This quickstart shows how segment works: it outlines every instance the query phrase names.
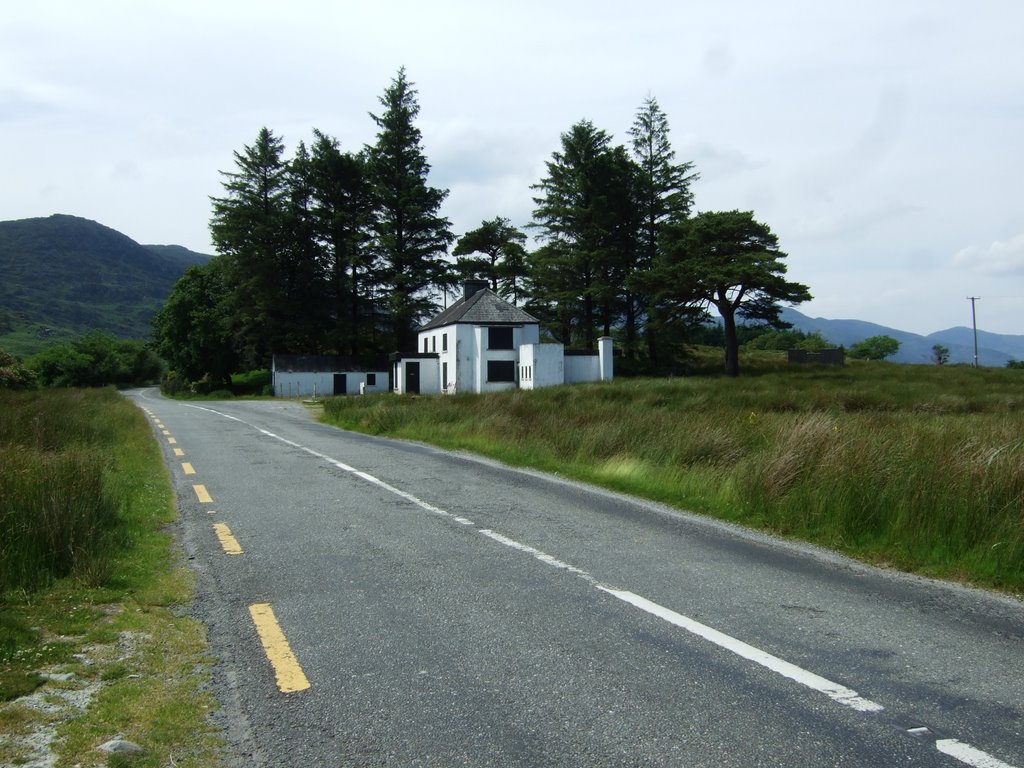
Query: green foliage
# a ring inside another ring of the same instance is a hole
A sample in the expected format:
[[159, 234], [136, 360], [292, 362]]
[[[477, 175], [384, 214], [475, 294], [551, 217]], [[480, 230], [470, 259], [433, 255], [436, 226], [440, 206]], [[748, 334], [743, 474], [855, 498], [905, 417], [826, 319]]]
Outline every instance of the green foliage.
[[624, 287], [637, 262], [639, 215], [637, 204], [639, 171], [622, 146], [611, 146], [611, 136], [584, 119], [561, 136], [562, 149], [546, 164], [547, 174], [536, 186], [534, 225], [545, 245], [532, 255], [529, 310], [544, 321], [549, 331], [562, 342], [592, 349], [599, 334], [609, 335], [625, 309]]
[[649, 380], [637, 379], [527, 391], [412, 399], [381, 396], [327, 399], [324, 418], [347, 428], [431, 442], [450, 448], [474, 451], [589, 481], [932, 575], [950, 576], [1009, 589], [1024, 590], [1024, 534], [1019, 511], [1024, 492], [1024, 413], [1016, 374], [1006, 371], [854, 362], [843, 369], [760, 368], [757, 354], [745, 355], [744, 366], [755, 375], [739, 380], [723, 376]]
[[666, 229], [661, 250], [651, 271], [645, 276], [643, 283], [651, 292], [660, 317], [687, 320], [703, 316], [709, 306], [714, 306], [722, 318], [725, 335], [725, 370], [728, 375], [735, 376], [739, 373], [739, 340], [737, 330], [737, 316], [775, 326], [779, 325], [780, 302], [797, 303], [811, 299], [807, 286], [786, 280], [785, 254], [779, 250], [777, 238], [765, 224], [755, 221], [751, 212], [730, 211], [726, 212], [704, 212], [690, 220], [674, 224]]
[[97, 387], [110, 385], [123, 386], [140, 385], [158, 380], [162, 372], [162, 363], [155, 353], [141, 341], [118, 339], [108, 332], [98, 330], [90, 332], [67, 344], [51, 347], [29, 359], [26, 364], [37, 376], [42, 385], [56, 387]]
[[427, 181], [430, 168], [421, 146], [421, 133], [414, 122], [419, 112], [417, 93], [402, 67], [379, 101], [384, 109], [381, 115], [371, 115], [378, 128], [375, 144], [368, 149], [368, 167], [373, 185], [376, 207], [373, 229], [372, 249], [376, 260], [377, 280], [387, 299], [386, 311], [390, 319], [392, 349], [415, 349], [415, 329], [436, 307], [430, 292], [451, 282], [448, 262], [443, 258], [454, 237], [450, 230], [450, 222], [438, 213], [448, 191], [428, 186]]
[[892, 337], [885, 335], [877, 335], [868, 338], [851, 346], [848, 351], [848, 356], [853, 359], [876, 360], [882, 360], [895, 354], [899, 350], [900, 342]]
[[742, 343], [742, 348], [748, 349], [786, 351], [791, 349], [814, 350], [826, 349], [835, 346], [829, 343], [818, 331], [810, 333], [797, 330], [779, 330], [764, 326], [760, 326], [764, 331], [748, 341]]
[[228, 381], [237, 359], [229, 328], [230, 316], [227, 261], [220, 256], [203, 265], [189, 267], [173, 288], [167, 302], [153, 320], [153, 335], [157, 351], [175, 372], [175, 376], [190, 380], [196, 380], [206, 377], [222, 384]]
[[32, 389], [37, 386], [36, 377], [33, 371], [25, 367], [20, 359], [0, 349], [0, 390], [19, 390]]
[[1006, 368], [1013, 369], [1024, 369], [1024, 361], [1009, 360], [1006, 364]]
[[[454, 268], [461, 279], [486, 279], [490, 284], [491, 290], [515, 304], [519, 303], [526, 276], [526, 252], [525, 247], [526, 235], [502, 216], [482, 223], [480, 227], [464, 234], [456, 243], [451, 255], [458, 257]], [[483, 254], [484, 258], [465, 258], [476, 253]]]
[[932, 361], [937, 365], [943, 365], [949, 362], [950, 351], [947, 347], [941, 344], [935, 344], [932, 348]]

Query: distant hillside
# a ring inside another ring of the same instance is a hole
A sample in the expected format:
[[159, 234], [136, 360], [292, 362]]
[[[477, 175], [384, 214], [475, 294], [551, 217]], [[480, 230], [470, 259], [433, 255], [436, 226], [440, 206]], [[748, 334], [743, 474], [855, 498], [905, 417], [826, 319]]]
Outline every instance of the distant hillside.
[[[818, 332], [833, 344], [848, 347], [871, 336], [886, 335], [901, 341], [900, 351], [889, 360], [907, 363], [932, 363], [932, 347], [936, 344], [942, 344], [950, 350], [950, 363], [964, 363], [969, 364], [973, 362], [973, 330], [965, 327], [956, 327], [924, 336], [858, 320], [831, 320], [823, 318], [811, 318], [791, 308], [785, 308], [782, 313], [782, 319], [792, 324], [796, 329], [807, 332]], [[978, 330], [978, 354], [980, 366], [1003, 367], [1008, 360], [1024, 360], [1024, 336], [996, 334]]]
[[49, 217], [0, 222], [0, 343], [0, 347], [19, 355], [30, 355], [48, 345], [94, 329], [104, 329], [124, 338], [144, 338], [149, 334], [151, 317], [167, 298], [174, 283], [190, 264], [204, 263], [212, 257], [177, 246], [143, 246], [119, 232], [87, 219], [60, 214]]

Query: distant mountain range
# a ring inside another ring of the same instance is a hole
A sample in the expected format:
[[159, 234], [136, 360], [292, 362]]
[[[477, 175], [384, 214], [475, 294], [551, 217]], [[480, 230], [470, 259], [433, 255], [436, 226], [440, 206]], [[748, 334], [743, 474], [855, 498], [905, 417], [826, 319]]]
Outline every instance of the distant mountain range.
[[[783, 320], [792, 324], [795, 329], [807, 332], [817, 332], [834, 345], [848, 347], [872, 336], [886, 335], [900, 341], [900, 348], [897, 354], [888, 359], [895, 362], [914, 363], [933, 363], [932, 350], [934, 345], [941, 344], [950, 350], [950, 363], [972, 363], [974, 354], [974, 336], [971, 328], [961, 326], [935, 332], [925, 336], [907, 332], [859, 320], [833, 320], [809, 317], [791, 308], [785, 308], [781, 316]], [[1024, 335], [1011, 335], [990, 333], [978, 330], [978, 365], [989, 367], [1004, 367], [1009, 360], [1024, 360]]]
[[168, 296], [173, 285], [189, 265], [205, 263], [212, 257], [175, 245], [142, 245], [117, 231], [87, 219], [59, 214], [47, 217], [0, 222], [0, 348], [22, 356], [93, 329], [103, 329], [125, 338], [145, 338], [150, 332], [150, 319]]

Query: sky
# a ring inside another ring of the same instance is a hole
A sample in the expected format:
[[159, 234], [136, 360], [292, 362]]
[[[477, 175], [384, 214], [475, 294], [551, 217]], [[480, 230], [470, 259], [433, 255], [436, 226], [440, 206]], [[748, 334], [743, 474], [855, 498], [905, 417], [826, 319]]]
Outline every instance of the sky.
[[374, 140], [381, 96], [403, 65], [418, 94], [423, 149], [431, 168], [429, 183], [450, 191], [441, 211], [458, 236], [499, 215], [522, 227], [532, 220], [534, 186], [571, 125], [588, 119], [622, 145], [644, 100], [653, 95], [668, 118], [677, 161], [693, 162], [700, 177], [693, 186], [697, 211], [750, 210], [778, 236], [791, 279], [808, 285], [814, 298], [797, 309], [813, 317], [863, 320], [922, 334], [972, 324], [970, 296], [975, 296], [978, 330], [1024, 335], [1024, 4], [1018, 0], [750, 0], [424, 1], [36, 0], [4, 3], [0, 38], [0, 221], [64, 213], [94, 220], [145, 244], [178, 244], [210, 254], [210, 197], [223, 194], [221, 171], [234, 170], [234, 157], [266, 126], [285, 141], [287, 156], [316, 129], [337, 138], [344, 150], [357, 151]]

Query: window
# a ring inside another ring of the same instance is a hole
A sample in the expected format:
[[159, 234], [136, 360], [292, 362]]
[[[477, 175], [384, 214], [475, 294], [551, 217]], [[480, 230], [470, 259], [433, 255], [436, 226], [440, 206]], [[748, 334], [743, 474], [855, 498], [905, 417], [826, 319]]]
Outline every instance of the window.
[[448, 334], [444, 333], [442, 336], [442, 350], [443, 352], [448, 350]]
[[488, 327], [488, 349], [495, 350], [509, 350], [513, 349], [513, 327], [496, 327]]
[[372, 386], [376, 385], [376, 373], [367, 373], [366, 378], [366, 382], [367, 386]]
[[437, 338], [436, 335], [431, 337], [431, 352], [436, 352], [436, 342]]
[[488, 360], [487, 365], [487, 382], [515, 382], [515, 361]]
[[428, 338], [424, 336], [423, 341], [423, 352], [426, 353], [428, 352]]
[[442, 365], [442, 387], [447, 391], [449, 387], [448, 376], [448, 363], [444, 362]]

